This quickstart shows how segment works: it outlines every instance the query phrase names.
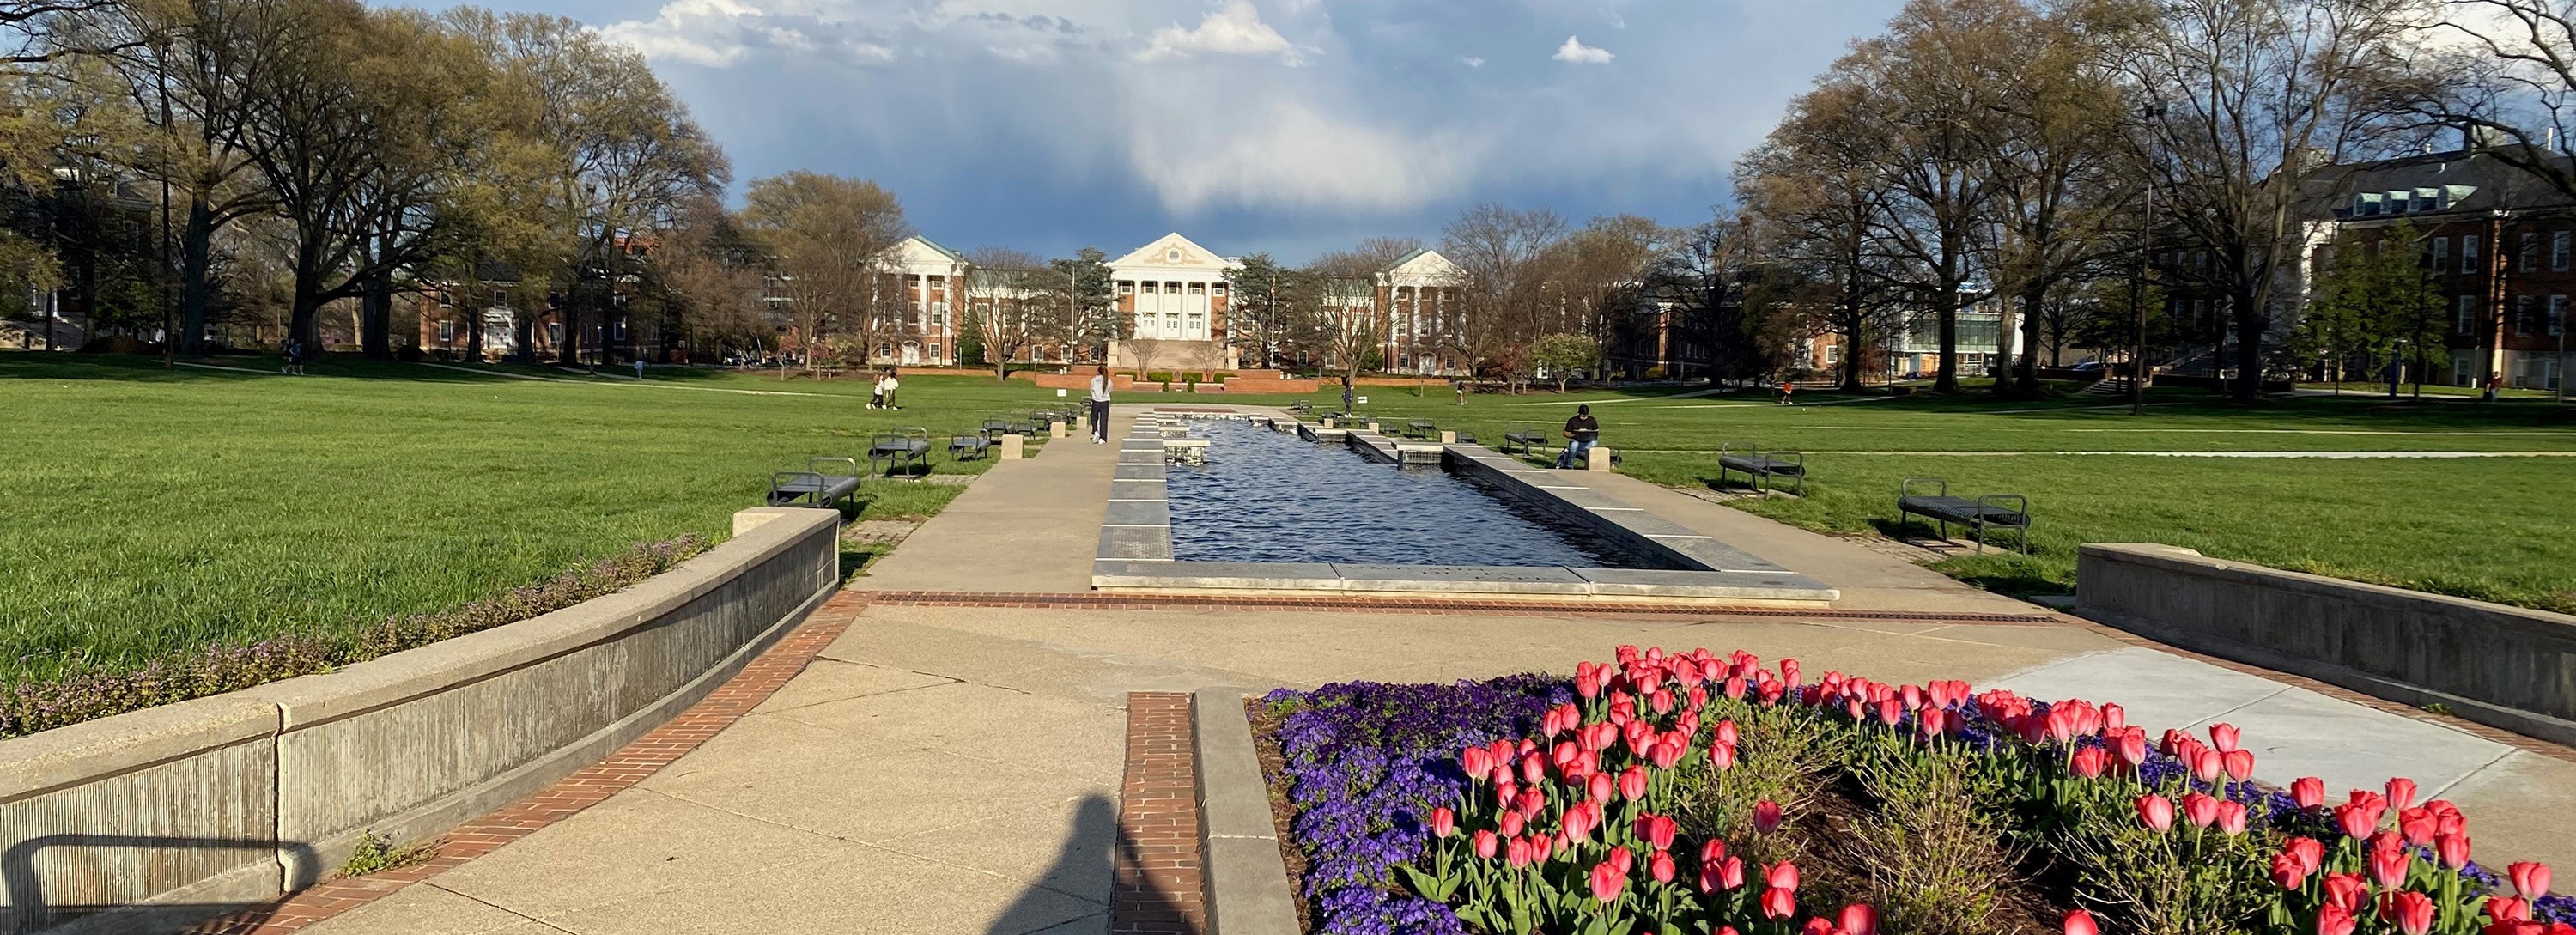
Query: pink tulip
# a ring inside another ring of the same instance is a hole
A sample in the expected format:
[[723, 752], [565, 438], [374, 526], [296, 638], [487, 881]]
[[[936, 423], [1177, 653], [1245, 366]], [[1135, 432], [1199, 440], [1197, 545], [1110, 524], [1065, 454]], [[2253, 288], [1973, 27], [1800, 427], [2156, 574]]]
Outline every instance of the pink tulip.
[[2443, 867], [2454, 870], [2460, 869], [2468, 862], [2471, 852], [2471, 839], [2464, 833], [2454, 833], [2439, 836], [2435, 840], [2434, 845], [2437, 858]]
[[2551, 882], [2551, 870], [2547, 865], [2534, 862], [2515, 862], [2507, 867], [2507, 876], [2513, 887], [2515, 894], [2527, 900], [2537, 900], [2547, 893]]
[[1766, 917], [1775, 920], [1787, 918], [1795, 914], [1796, 906], [1794, 892], [1786, 889], [1772, 888], [1764, 890], [1760, 898], [1760, 907]]
[[[1538, 757], [1532, 756], [1520, 760], [1521, 777], [1527, 784], [1536, 785], [1545, 780], [1545, 766]], [[1571, 746], [1561, 745], [1559, 747], [1571, 750]]]
[[1490, 859], [1494, 857], [1498, 850], [1500, 839], [1493, 830], [1479, 830], [1474, 835], [1472, 839], [1474, 851], [1479, 858]]
[[1955, 715], [1945, 710], [1936, 708], [1927, 708], [1918, 713], [1918, 733], [1922, 736], [1928, 738], [1941, 736], [1949, 732], [1949, 728], [1953, 725]]
[[2321, 869], [2324, 850], [2322, 843], [2310, 838], [2295, 836], [2284, 842], [2284, 851], [2298, 859], [2307, 873], [2313, 873]]
[[2495, 896], [2489, 898], [2484, 907], [2491, 920], [2499, 922], [2515, 922], [2528, 921], [2530, 917], [2530, 903], [2526, 900], [2513, 897]]
[[2130, 728], [2122, 732], [2116, 739], [2114, 750], [2120, 761], [2127, 770], [2134, 771], [2146, 761], [2147, 747], [2143, 729]]
[[2216, 825], [2224, 834], [2231, 836], [2241, 834], [2246, 831], [2249, 816], [2248, 809], [2240, 803], [2232, 801], [2223, 801], [2219, 803]]
[[1720, 743], [1729, 746], [1737, 745], [1740, 739], [1740, 733], [1736, 724], [1730, 718], [1718, 722], [1713, 728], [1716, 740]]
[[2107, 703], [2101, 706], [2100, 711], [2103, 718], [2105, 732], [2123, 731], [2126, 726], [2124, 708], [2116, 703]]
[[2317, 935], [2352, 935], [2356, 927], [2357, 923], [2350, 911], [2340, 906], [2330, 905], [2321, 909], [2317, 917], [2316, 928]]
[[2435, 906], [2429, 896], [2419, 892], [2406, 891], [2391, 894], [2383, 904], [2381, 911], [2383, 918], [2395, 922], [2403, 935], [2426, 935], [2432, 924]]
[[2379, 806], [2370, 802], [2359, 802], [2336, 807], [2334, 813], [2339, 826], [2347, 836], [2355, 838], [2366, 838], [2379, 826], [2382, 813]]
[[1618, 780], [1618, 790], [1622, 798], [1629, 801], [1635, 801], [1644, 798], [1649, 790], [1650, 778], [1644, 768], [1632, 765]]
[[1510, 838], [1504, 848], [1507, 864], [1514, 869], [1526, 867], [1534, 861], [1529, 843], [1521, 838]]
[[1736, 748], [1732, 743], [1720, 742], [1711, 747], [1708, 755], [1712, 768], [1718, 771], [1723, 772], [1732, 768], [1736, 760]]
[[2229, 752], [2239, 749], [2240, 733], [2238, 728], [2226, 723], [2212, 724], [2209, 729], [2212, 745], [2222, 753]]
[[2300, 809], [2312, 809], [2321, 806], [2324, 800], [2324, 789], [2322, 781], [2318, 778], [2312, 776], [2297, 779], [2291, 785], [2291, 791], [2294, 802]]
[[1456, 832], [1456, 816], [1453, 809], [1444, 806], [1434, 808], [1430, 815], [1429, 827], [1435, 838], [1447, 838]]
[[1657, 883], [1671, 883], [1677, 872], [1677, 865], [1669, 852], [1657, 851], [1649, 856], [1647, 863], [1649, 876]]
[[1669, 849], [1676, 838], [1680, 826], [1677, 820], [1668, 816], [1658, 816], [1644, 836], [1652, 846], [1659, 851]]
[[2191, 765], [2194, 773], [2203, 783], [2216, 783], [2224, 769], [2223, 754], [2213, 748], [2199, 747], [2192, 751]]
[[2323, 878], [2322, 889], [2327, 903], [2332, 907], [2341, 909], [2348, 914], [2359, 911], [2368, 893], [2368, 885], [2359, 875], [2347, 873], [2329, 873]]
[[1617, 789], [1614, 780], [1606, 774], [1596, 773], [1587, 778], [1585, 787], [1587, 798], [1593, 802], [1604, 802], [1610, 800]]
[[2404, 885], [2411, 865], [2411, 855], [2403, 848], [2386, 848], [2371, 851], [2367, 863], [2371, 880], [2384, 889], [2394, 889]]
[[2174, 817], [2174, 806], [2171, 801], [2160, 795], [2150, 793], [2139, 797], [2135, 801], [2135, 807], [2144, 826], [2159, 833], [2167, 831], [2171, 828]]
[[2062, 923], [2062, 935], [2098, 935], [2099, 930], [2096, 921], [2090, 912], [2080, 908], [2069, 911], [2065, 916]]
[[2285, 851], [2273, 855], [2270, 864], [2270, 876], [2275, 883], [2285, 890], [2296, 890], [2302, 885], [2310, 872], [2295, 855]]
[[2210, 827], [2218, 818], [2218, 800], [2199, 792], [2195, 791], [2184, 795], [2181, 800], [2181, 811], [2192, 826], [2204, 828]]
[[1851, 904], [1842, 909], [1838, 917], [1838, 929], [1846, 935], [1877, 935], [1878, 915], [1873, 908], [1865, 904]]
[[2418, 786], [2413, 780], [2402, 777], [2389, 779], [2384, 788], [2390, 809], [2402, 811], [2414, 805], [2414, 798], [2418, 791]]
[[2097, 747], [2087, 747], [2076, 752], [2070, 758], [2070, 770], [2077, 776], [2087, 779], [2096, 779], [2102, 776], [2106, 768], [2108, 759], [2105, 749]]
[[1712, 866], [1723, 860], [1727, 854], [1726, 845], [1722, 839], [1712, 838], [1704, 842], [1700, 851], [1700, 863], [1704, 866]]
[[1671, 770], [1676, 766], [1687, 750], [1684, 744], [1666, 741], [1657, 743], [1650, 748], [1649, 759], [1657, 770]]
[[1633, 853], [1627, 847], [1612, 847], [1608, 854], [1608, 860], [1623, 877], [1629, 873], [1634, 859]]
[[2250, 750], [2239, 749], [2222, 753], [2220, 757], [2222, 768], [2229, 777], [2239, 782], [2252, 778], [2255, 758]]
[[1877, 703], [1876, 708], [1877, 717], [1883, 725], [1893, 726], [1901, 720], [1904, 710], [1901, 702], [1892, 698]]
[[1488, 776], [1493, 772], [1495, 765], [1491, 751], [1481, 746], [1464, 748], [1460, 758], [1462, 769], [1471, 780], [1480, 780]]
[[1797, 659], [1782, 659], [1778, 666], [1780, 681], [1789, 686], [1797, 686], [1800, 682], [1801, 665]]
[[1765, 875], [1766, 887], [1793, 890], [1799, 887], [1801, 878], [1800, 871], [1793, 862], [1783, 861], [1766, 868]]
[[1753, 814], [1753, 823], [1757, 833], [1770, 834], [1780, 826], [1783, 820], [1783, 812], [1778, 804], [1769, 800], [1762, 800], [1756, 804]]
[[1598, 902], [1607, 903], [1615, 901], [1627, 887], [1625, 875], [1609, 863], [1605, 862], [1594, 866], [1590, 872], [1590, 885], [1591, 893]]
[[1516, 811], [1506, 811], [1501, 814], [1498, 823], [1498, 829], [1504, 837], [1517, 837], [1525, 830], [1526, 822], [1522, 815]]

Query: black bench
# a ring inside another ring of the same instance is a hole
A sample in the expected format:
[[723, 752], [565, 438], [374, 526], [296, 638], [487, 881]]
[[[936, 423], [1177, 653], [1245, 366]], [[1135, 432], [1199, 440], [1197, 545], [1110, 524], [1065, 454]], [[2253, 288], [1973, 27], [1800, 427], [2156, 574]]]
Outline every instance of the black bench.
[[1544, 432], [1525, 423], [1516, 423], [1507, 428], [1501, 448], [1503, 454], [1512, 454], [1516, 445], [1522, 454], [1532, 454], [1537, 448], [1549, 446], [1551, 440]]
[[[1990, 531], [2011, 530], [2019, 537], [2019, 549], [2026, 555], [2032, 550], [2029, 536], [2030, 520], [2027, 497], [2015, 494], [1989, 494], [1972, 500], [1949, 495], [1946, 480], [1941, 478], [1908, 478], [1901, 483], [1899, 505], [1900, 529], [1910, 515], [1918, 515], [1935, 521], [1943, 539], [1949, 539], [1948, 525], [1957, 524], [1973, 529], [1978, 551], [1982, 552]], [[1931, 493], [1917, 493], [1917, 484], [1929, 486]]]
[[1408, 422], [1403, 433], [1403, 437], [1413, 439], [1432, 439], [1437, 437], [1438, 429], [1433, 422], [1422, 420], [1413, 420]]
[[887, 465], [881, 473], [901, 472], [918, 480], [915, 467], [927, 468], [930, 446], [927, 430], [919, 427], [903, 427], [877, 433], [873, 436], [868, 453], [872, 473], [880, 470], [875, 466], [881, 462]]
[[[856, 459], [844, 457], [813, 457], [809, 461], [807, 470], [775, 472], [765, 500], [769, 506], [801, 506], [829, 508], [853, 497], [860, 486], [859, 468]], [[846, 472], [835, 472], [825, 469], [832, 466], [844, 466]]]
[[1016, 434], [1024, 436], [1035, 436], [1037, 427], [1022, 421], [1018, 421], [1006, 416], [995, 416], [984, 421], [983, 432], [988, 438], [997, 439], [1004, 434]]
[[1291, 404], [1288, 408], [1289, 412], [1295, 415], [1307, 415], [1313, 413], [1313, 405], [1309, 400], [1300, 399]]
[[994, 443], [991, 438], [981, 434], [952, 436], [947, 449], [954, 461], [977, 460], [987, 457]]
[[1721, 445], [1720, 459], [1721, 473], [1718, 484], [1722, 487], [1731, 473], [1745, 473], [1748, 477], [1748, 486], [1767, 492], [1774, 478], [1785, 476], [1796, 479], [1794, 494], [1802, 496], [1805, 473], [1802, 453], [1784, 452], [1762, 453], [1753, 442], [1726, 442]]

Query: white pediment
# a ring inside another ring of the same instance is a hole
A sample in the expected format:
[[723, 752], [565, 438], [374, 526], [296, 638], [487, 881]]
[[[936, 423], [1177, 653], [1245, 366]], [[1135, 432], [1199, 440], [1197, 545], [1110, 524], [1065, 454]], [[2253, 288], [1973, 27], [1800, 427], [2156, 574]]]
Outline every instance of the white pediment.
[[964, 257], [924, 237], [916, 235], [905, 239], [889, 251], [881, 261], [883, 267], [896, 272], [947, 275], [953, 269], [967, 264]]
[[1176, 232], [1169, 234], [1108, 263], [1113, 270], [1136, 269], [1192, 269], [1219, 272], [1235, 268], [1240, 265], [1205, 248]]
[[1463, 282], [1466, 277], [1464, 270], [1435, 250], [1420, 250], [1389, 265], [1381, 274], [1390, 285], [1409, 286], [1428, 286], [1455, 285]]

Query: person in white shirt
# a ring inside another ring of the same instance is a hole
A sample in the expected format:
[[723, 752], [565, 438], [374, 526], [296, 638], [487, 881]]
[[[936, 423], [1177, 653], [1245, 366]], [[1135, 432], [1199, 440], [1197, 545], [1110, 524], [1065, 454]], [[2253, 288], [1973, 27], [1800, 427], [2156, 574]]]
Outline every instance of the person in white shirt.
[[1095, 444], [1105, 444], [1107, 437], [1112, 381], [1107, 368], [1104, 363], [1096, 368], [1096, 372], [1090, 383], [1088, 396], [1093, 439]]
[[896, 401], [896, 393], [899, 388], [899, 382], [894, 369], [887, 369], [878, 384], [878, 394], [882, 399], [884, 408], [899, 411], [900, 407]]

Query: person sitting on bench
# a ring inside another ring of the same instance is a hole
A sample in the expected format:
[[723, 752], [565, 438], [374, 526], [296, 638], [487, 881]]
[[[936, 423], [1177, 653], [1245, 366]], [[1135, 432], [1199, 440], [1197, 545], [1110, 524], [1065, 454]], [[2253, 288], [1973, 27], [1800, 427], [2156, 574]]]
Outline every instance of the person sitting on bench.
[[1597, 421], [1590, 413], [1589, 405], [1579, 405], [1577, 414], [1566, 422], [1564, 433], [1569, 442], [1559, 458], [1555, 466], [1560, 469], [1576, 468], [1585, 466], [1589, 451], [1597, 445], [1600, 427]]

